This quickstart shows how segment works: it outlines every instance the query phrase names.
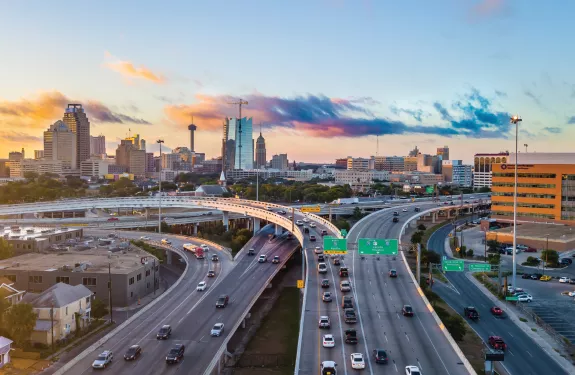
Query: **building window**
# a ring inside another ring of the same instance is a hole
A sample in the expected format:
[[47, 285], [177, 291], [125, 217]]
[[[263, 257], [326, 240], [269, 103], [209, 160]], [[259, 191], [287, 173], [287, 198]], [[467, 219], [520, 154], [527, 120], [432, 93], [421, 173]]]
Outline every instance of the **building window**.
[[[517, 196], [521, 198], [528, 198], [549, 199], [555, 199], [557, 195], [551, 194], [540, 194], [522, 193], [518, 193]], [[492, 192], [493, 197], [494, 196], [498, 196], [513, 197], [515, 193], [509, 192]]]
[[133, 292], [130, 292], [130, 297], [133, 297]]
[[65, 276], [57, 276], [56, 279], [56, 283], [60, 283], [61, 282], [66, 284], [70, 284], [70, 278]]
[[[523, 183], [519, 183], [516, 185], [520, 188], [552, 188], [556, 188], [556, 184], [539, 184]], [[494, 186], [492, 187], [514, 187], [513, 183], [494, 182], [492, 185]]]
[[[551, 214], [529, 213], [531, 212], [518, 212], [518, 216], [523, 217], [531, 217], [549, 219], [555, 219], [555, 215]], [[500, 216], [506, 216], [508, 217], [513, 215], [513, 211], [499, 211], [493, 210], [491, 215]]]
[[65, 310], [65, 315], [68, 315], [68, 307], [66, 307]]
[[83, 285], [88, 286], [96, 286], [97, 282], [96, 278], [83, 278]]
[[148, 281], [147, 286], [148, 290], [150, 288], [150, 284]]
[[29, 283], [40, 284], [43, 282], [43, 277], [41, 276], [29, 276]]
[[146, 277], [150, 276], [151, 271], [149, 269], [145, 271], [147, 272], [145, 273]]
[[5, 277], [13, 282], [16, 282], [17, 280], [17, 276], [15, 275], [4, 275], [4, 277]]
[[[552, 173], [518, 173], [518, 178], [556, 178], [557, 175]], [[493, 172], [493, 177], [497, 177], [514, 178], [515, 174], [513, 172], [509, 173]]]
[[133, 285], [134, 283], [134, 277], [131, 277], [129, 280], [129, 285]]
[[137, 281], [141, 281], [142, 277], [142, 274], [141, 273], [137, 275]]
[[[516, 207], [535, 208], [540, 208], [551, 209], [555, 208], [555, 204], [542, 204], [528, 203], [518, 202]], [[514, 203], [512, 202], [505, 202], [493, 201], [492, 203], [494, 207], [499, 206], [506, 206], [513, 207]]]

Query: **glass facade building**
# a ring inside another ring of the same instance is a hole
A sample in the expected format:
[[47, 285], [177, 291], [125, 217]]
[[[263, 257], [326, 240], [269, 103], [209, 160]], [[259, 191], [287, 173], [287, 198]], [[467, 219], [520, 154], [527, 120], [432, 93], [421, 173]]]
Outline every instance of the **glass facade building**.
[[253, 119], [245, 117], [240, 121], [236, 118], [227, 118], [224, 127], [224, 153], [226, 160], [226, 167], [228, 170], [239, 169], [243, 170], [250, 169], [254, 169], [254, 153], [253, 124]]

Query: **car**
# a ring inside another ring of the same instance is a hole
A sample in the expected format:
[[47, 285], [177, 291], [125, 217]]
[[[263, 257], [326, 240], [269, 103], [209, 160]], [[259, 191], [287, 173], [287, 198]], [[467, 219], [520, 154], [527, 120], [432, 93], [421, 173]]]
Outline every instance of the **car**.
[[573, 279], [570, 279], [569, 284], [575, 284], [575, 278], [571, 278]]
[[389, 272], [389, 277], [394, 278], [398, 277], [397, 276], [397, 271], [395, 269], [391, 269]]
[[140, 240], [149, 241], [150, 239], [150, 237], [146, 236], [142, 236], [141, 235]]
[[304, 229], [304, 234], [309, 234], [309, 228], [307, 227], [302, 228]]
[[568, 265], [572, 264], [572, 259], [568, 258], [562, 258], [561, 260], [560, 258], [559, 264], [564, 266], [568, 266]]
[[334, 347], [335, 346], [335, 342], [334, 338], [332, 334], [327, 334], [323, 336], [323, 341], [322, 339], [323, 345], [323, 347], [328, 348]]
[[167, 239], [165, 239], [165, 238], [161, 240], [161, 244], [171, 245], [171, 241]]
[[294, 219], [293, 218], [292, 214], [291, 216], [290, 214], [287, 218], [290, 220]]
[[329, 280], [327, 279], [322, 279], [321, 284], [321, 288], [329, 288]]
[[316, 224], [313, 222], [312, 221], [309, 225], [310, 228], [316, 228]]
[[328, 235], [327, 229], [326, 231], [325, 229], [321, 231], [321, 235], [324, 236]]
[[274, 256], [273, 260], [272, 258], [272, 263], [275, 264], [279, 264], [280, 262], [280, 257], [278, 256]]
[[325, 262], [325, 258], [324, 255], [320, 254], [319, 256], [318, 254], [318, 262]]
[[298, 226], [303, 226], [303, 222], [300, 220], [296, 220], [295, 224]]
[[171, 336], [172, 330], [170, 325], [163, 325], [158, 332], [156, 336], [158, 340], [159, 339], [167, 339]]
[[388, 357], [386, 351], [382, 349], [374, 349], [372, 352], [375, 363], [380, 364], [387, 364], [388, 362]]
[[409, 305], [404, 305], [402, 309], [402, 312], [403, 316], [407, 316], [412, 317], [414, 314], [412, 307]]
[[403, 207], [402, 212], [408, 212], [406, 208], [404, 208]]
[[342, 277], [347, 277], [349, 276], [349, 272], [347, 267], [341, 267], [339, 272], [339, 276]]
[[225, 308], [227, 305], [229, 301], [229, 296], [227, 295], [220, 295], [217, 300], [216, 303], [216, 308]]
[[330, 318], [327, 316], [320, 316], [318, 325], [320, 329], [321, 328], [330, 328], [331, 326], [330, 322]]
[[479, 318], [479, 314], [476, 309], [475, 307], [471, 306], [466, 306], [468, 307], [464, 307], [464, 316], [469, 319], [474, 320], [480, 319]]
[[420, 208], [419, 207], [415, 207], [414, 212], [420, 212]]
[[544, 275], [538, 280], [543, 281], [549, 281], [553, 278], [552, 277], [548, 275]]
[[525, 273], [522, 275], [522, 279], [529, 279], [531, 278], [531, 274], [527, 273]]
[[267, 206], [266, 209], [268, 211], [273, 211], [273, 208], [271, 206]]
[[176, 344], [171, 348], [166, 357], [166, 363], [171, 364], [175, 363], [179, 363], [183, 358], [185, 350], [185, 345], [181, 344]]
[[304, 217], [303, 220], [303, 222], [308, 223], [309, 221], [310, 220], [306, 217]]
[[213, 337], [220, 337], [224, 330], [224, 323], [216, 323], [213, 327], [210, 332], [210, 335]]
[[413, 365], [409, 365], [405, 367], [405, 374], [408, 375], [421, 375], [421, 371], [420, 371], [419, 367]]
[[132, 345], [127, 351], [124, 356], [125, 361], [130, 361], [135, 360], [140, 356], [142, 352], [142, 348], [138, 345]]
[[343, 296], [342, 301], [342, 308], [345, 309], [349, 308], [353, 308], [353, 300], [352, 296]]
[[398, 223], [399, 221], [400, 220], [396, 217], [393, 217], [392, 222], [394, 223]]
[[204, 251], [208, 251], [209, 250], [209, 246], [205, 244], [201, 244], [200, 246]]
[[356, 323], [357, 321], [357, 316], [355, 310], [352, 308], [345, 308], [344, 311], [344, 319], [345, 323]]
[[571, 278], [565, 277], [560, 277], [559, 279], [559, 283], [569, 283], [570, 279]]
[[575, 297], [575, 291], [570, 291], [572, 292], [568, 292], [568, 296], [573, 297]]
[[113, 362], [113, 355], [112, 351], [104, 351], [94, 360], [92, 364], [92, 368], [97, 369], [104, 369]]
[[323, 254], [323, 250], [318, 246], [316, 246], [314, 250], [314, 253], [317, 254]]
[[393, 216], [399, 216], [399, 212], [398, 211], [394, 211], [393, 214]]
[[217, 262], [219, 261], [219, 257], [215, 254], [213, 254], [211, 258], [211, 259], [213, 262]]
[[354, 329], [347, 329], [344, 331], [345, 337], [345, 343], [350, 344], [357, 344], [358, 342], [357, 335], [357, 331]]
[[353, 369], [364, 369], [365, 367], [365, 362], [361, 353], [352, 353], [350, 356], [351, 365]]
[[504, 351], [508, 348], [507, 347], [504, 341], [501, 337], [497, 336], [489, 336], [488, 341], [489, 345], [493, 348], [497, 350], [501, 350]]
[[337, 256], [333, 258], [333, 265], [336, 266], [340, 266], [341, 263], [339, 257], [338, 258]]
[[205, 281], [201, 281], [198, 285], [197, 287], [197, 291], [204, 291], [207, 287], [207, 283]]
[[115, 217], [112, 217], [107, 219], [108, 222], [115, 221], [119, 221], [119, 218]]
[[527, 294], [522, 294], [518, 296], [517, 297], [519, 302], [532, 302], [533, 298], [531, 295]]
[[336, 370], [337, 364], [333, 361], [323, 361], [320, 366], [320, 369], [321, 375], [337, 375], [337, 371]]
[[254, 248], [250, 248], [248, 251], [248, 254], [246, 255], [250, 256], [254, 256], [255, 254], [255, 250]]
[[535, 273], [530, 276], [530, 278], [533, 280], [538, 280], [544, 275], [539, 273]]
[[322, 296], [322, 298], [323, 302], [332, 302], [332, 297], [330, 292], [324, 292]]
[[340, 282], [340, 291], [343, 292], [347, 292], [351, 291], [351, 285], [349, 281], [345, 280], [344, 280]]
[[532, 247], [527, 246], [527, 247], [522, 250], [525, 252], [532, 253], [536, 253], [537, 251], [538, 250]]
[[325, 263], [319, 263], [317, 267], [318, 273], [327, 273], [327, 267]]
[[311, 242], [315, 242], [316, 241], [316, 237], [315, 235], [311, 235], [310, 234], [309, 239]]
[[501, 316], [503, 315], [503, 311], [500, 307], [496, 306], [493, 306], [490, 310], [493, 315], [497, 316]]
[[263, 263], [267, 262], [267, 256], [265, 254], [261, 254], [263, 255], [260, 255], [258, 261], [259, 263]]

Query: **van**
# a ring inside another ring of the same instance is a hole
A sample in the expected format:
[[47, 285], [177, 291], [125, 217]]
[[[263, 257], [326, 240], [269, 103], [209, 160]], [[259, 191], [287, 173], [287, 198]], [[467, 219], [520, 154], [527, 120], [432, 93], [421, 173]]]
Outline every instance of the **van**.
[[318, 271], [318, 273], [327, 273], [327, 267], [325, 263], [319, 263], [317, 267]]

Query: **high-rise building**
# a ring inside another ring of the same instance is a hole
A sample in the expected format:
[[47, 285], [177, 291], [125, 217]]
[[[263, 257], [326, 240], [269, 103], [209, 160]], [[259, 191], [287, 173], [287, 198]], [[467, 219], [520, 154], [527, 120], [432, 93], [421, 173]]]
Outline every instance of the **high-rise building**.
[[22, 152], [14, 151], [10, 152], [9, 155], [9, 161], [20, 161], [25, 159], [25, 151], [23, 147], [21, 151]]
[[131, 149], [129, 152], [129, 172], [135, 176], [140, 177], [145, 176], [146, 170], [146, 154], [145, 150], [139, 149]]
[[354, 158], [350, 156], [348, 156], [347, 161], [347, 170], [374, 170], [375, 168], [375, 157], [365, 158]]
[[391, 171], [404, 171], [405, 167], [405, 158], [396, 156], [376, 156], [374, 165], [376, 170], [393, 172]]
[[341, 159], [336, 159], [335, 164], [336, 168], [347, 169], [347, 158], [339, 158]]
[[130, 152], [134, 147], [133, 141], [130, 139], [121, 140], [116, 150], [116, 165], [123, 166], [129, 168], [130, 164], [130, 160], [129, 158]]
[[409, 156], [404, 158], [404, 171], [417, 171], [417, 168], [418, 160], [416, 156]]
[[85, 161], [81, 162], [80, 175], [83, 177], [87, 177], [104, 178], [109, 172], [109, 167], [114, 163], [109, 159], [104, 159], [94, 156], [89, 159]]
[[86, 114], [81, 104], [68, 104], [62, 121], [67, 125], [70, 130], [76, 134], [76, 165], [72, 168], [80, 170], [80, 162], [90, 158], [90, 123]]
[[21, 177], [25, 177], [26, 172], [33, 172], [41, 175], [46, 173], [59, 174], [63, 174], [62, 163], [60, 160], [48, 160], [44, 159], [40, 160], [28, 159], [23, 159], [21, 160], [14, 160], [9, 162], [10, 174], [10, 178]]
[[417, 171], [431, 173], [433, 173], [434, 168], [433, 167], [433, 159], [431, 155], [425, 154], [421, 154], [421, 153], [417, 155]]
[[44, 158], [44, 150], [34, 150], [34, 159], [38, 160]]
[[156, 172], [154, 161], [154, 154], [152, 153], [146, 153], [146, 173], [149, 173]]
[[289, 166], [289, 162], [287, 156], [287, 154], [280, 154], [278, 155], [273, 155], [271, 161], [271, 168], [274, 169], [283, 170], [287, 170]]
[[58, 160], [62, 162], [62, 167], [65, 169], [78, 169], [77, 156], [78, 158], [77, 147], [77, 134], [73, 132], [66, 124], [64, 121], [58, 120], [47, 129], [44, 133], [44, 158], [47, 160]]
[[256, 158], [255, 165], [256, 169], [261, 169], [265, 168], [267, 162], [266, 157], [266, 149], [265, 140], [260, 130], [260, 134], [256, 142]]
[[449, 147], [447, 146], [445, 146], [441, 148], [437, 148], [437, 155], [442, 157], [441, 161], [446, 160], [450, 160], [449, 155]]
[[90, 151], [91, 155], [105, 155], [106, 153], [106, 144], [105, 137], [104, 135], [100, 135], [98, 136], [90, 136]]
[[470, 165], [465, 165], [462, 160], [446, 160], [442, 162], [442, 174], [444, 182], [450, 183], [464, 187], [472, 187], [473, 167]]
[[474, 154], [473, 188], [489, 187], [489, 189], [492, 185], [492, 164], [498, 164], [500, 163], [505, 164], [508, 162], [509, 152], [502, 152], [498, 153], [491, 153]]
[[254, 169], [254, 147], [255, 143], [253, 137], [252, 118], [245, 117], [240, 120], [236, 118], [226, 118], [224, 122], [224, 132], [222, 152], [224, 159], [224, 165], [226, 170], [237, 169]]

